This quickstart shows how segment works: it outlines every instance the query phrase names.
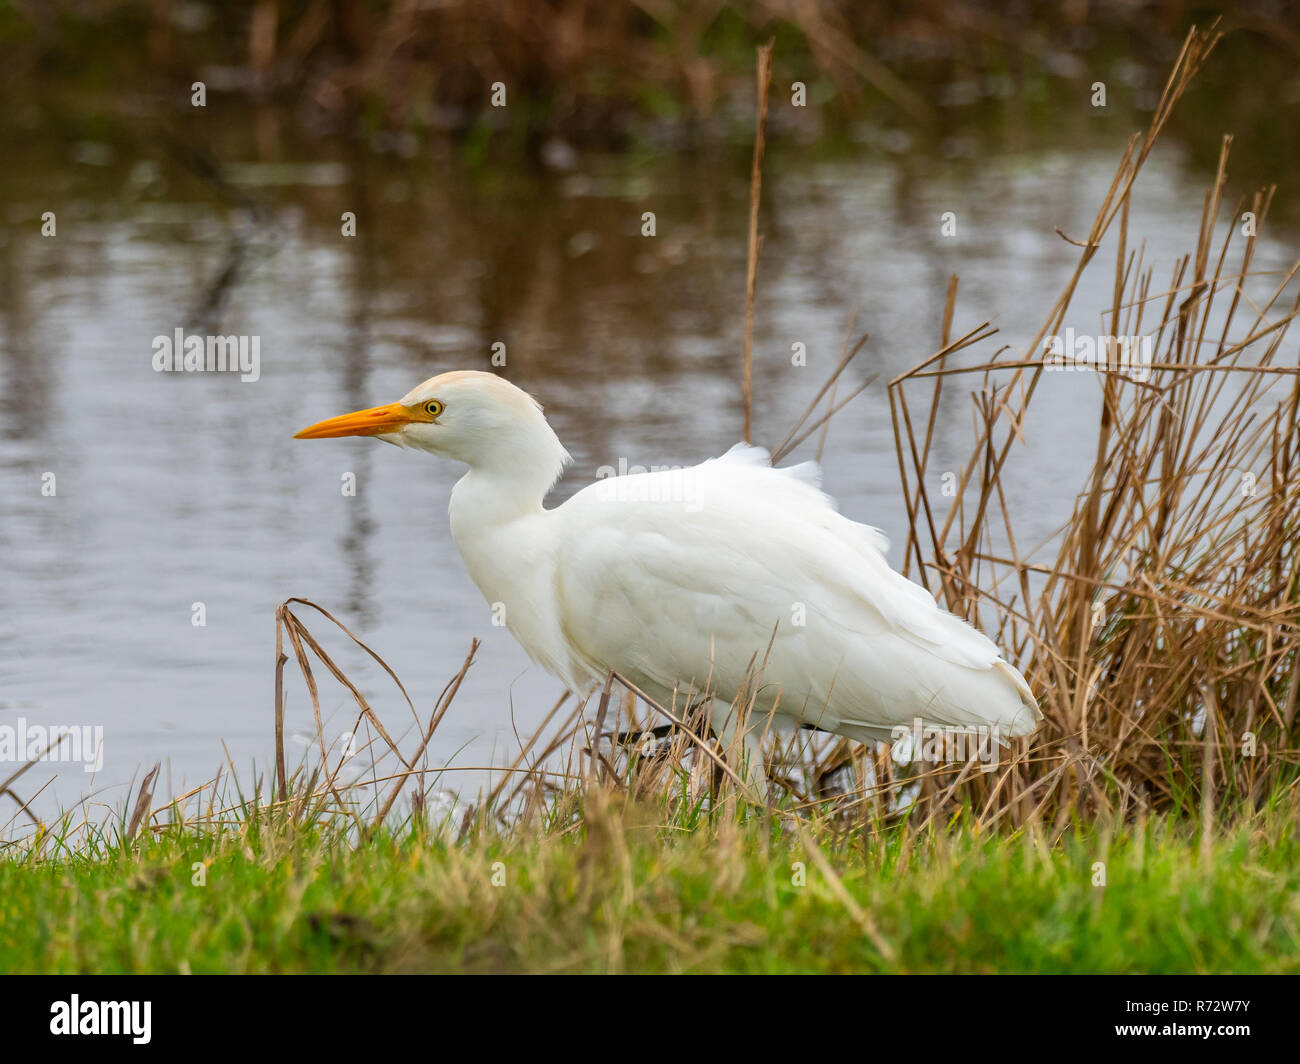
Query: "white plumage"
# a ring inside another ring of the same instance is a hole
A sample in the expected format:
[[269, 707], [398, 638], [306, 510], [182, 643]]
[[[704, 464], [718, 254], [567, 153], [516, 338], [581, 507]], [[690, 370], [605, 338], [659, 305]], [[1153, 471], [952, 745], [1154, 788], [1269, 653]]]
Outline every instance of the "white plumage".
[[883, 533], [845, 518], [821, 489], [815, 463], [772, 469], [766, 451], [743, 444], [695, 467], [602, 479], [550, 511], [542, 503], [569, 458], [533, 399], [493, 374], [461, 371], [433, 377], [394, 404], [331, 419], [298, 433], [301, 438], [366, 434], [468, 463], [469, 469], [450, 495], [450, 529], [472, 578], [490, 603], [504, 605], [506, 625], [532, 658], [583, 695], [614, 670], [667, 706], [707, 687], [714, 697], [712, 721], [727, 742], [734, 737], [733, 701], [761, 667], [760, 687], [745, 745], [752, 762], [759, 731], [807, 724], [865, 742], [888, 738], [896, 725], [991, 729], [1008, 738], [1034, 732], [1041, 715], [1026, 681], [987, 637], [937, 605], [927, 592], [887, 566]]

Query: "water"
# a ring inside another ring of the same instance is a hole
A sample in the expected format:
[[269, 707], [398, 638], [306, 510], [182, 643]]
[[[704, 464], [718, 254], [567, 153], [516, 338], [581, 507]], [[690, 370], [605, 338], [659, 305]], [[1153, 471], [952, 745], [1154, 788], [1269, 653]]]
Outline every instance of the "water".
[[[160, 153], [91, 141], [6, 172], [0, 267], [0, 722], [103, 726], [105, 763], [97, 774], [38, 764], [18, 788], [48, 810], [86, 795], [115, 806], [134, 774], [161, 759], [168, 795], [206, 781], [228, 759], [247, 776], [271, 757], [275, 605], [296, 595], [326, 606], [389, 661], [424, 716], [477, 637], [484, 645], [430, 751], [432, 763], [459, 766], [446, 783], [473, 789], [540, 721], [562, 691], [500, 629], [464, 571], [448, 533], [445, 502], [460, 468], [369, 440], [292, 441], [292, 432], [323, 417], [398, 398], [421, 379], [451, 368], [487, 368], [493, 343], [505, 343], [509, 378], [537, 395], [576, 461], [552, 502], [591, 482], [600, 465], [685, 465], [719, 453], [738, 438], [748, 161], [742, 149], [691, 160], [670, 154], [579, 158], [572, 172], [466, 171], [452, 156], [398, 162], [331, 145], [298, 147], [292, 163], [263, 164], [253, 143], [226, 150], [230, 190], [215, 190]], [[990, 154], [883, 152], [865, 143], [822, 159], [776, 145], [767, 170], [755, 359], [755, 438], [779, 441], [835, 364], [850, 311], [871, 339], [844, 387], [874, 372], [880, 381], [834, 421], [825, 447], [825, 484], [847, 514], [885, 529], [898, 565], [905, 531], [884, 382], [935, 350], [949, 274], [961, 275], [955, 333], [992, 318], [1002, 343], [1021, 351], [1037, 331], [1079, 255], [1054, 229], [1082, 239], [1111, 179], [1126, 127], [1107, 134], [1039, 136]], [[1098, 405], [1094, 378], [1046, 375], [1014, 461], [1012, 505], [1027, 544], [1049, 538], [1069, 510], [1091, 456]], [[1137, 189], [1130, 242], [1143, 236], [1160, 285], [1194, 243], [1205, 175], [1188, 169], [1172, 142], [1158, 151]], [[260, 338], [260, 378], [153, 372], [152, 339], [179, 327]], [[410, 724], [405, 704], [377, 666], [304, 609], [302, 616], [395, 731]], [[938, 420], [931, 470], [957, 468], [972, 435], [970, 396], [951, 387]], [[1070, 323], [1096, 334], [1111, 294], [1111, 261], [1104, 252], [1085, 276]], [[291, 660], [288, 725], [300, 754], [312, 735], [311, 708]], [[318, 668], [330, 737], [352, 726], [352, 699]], [[1283, 266], [1294, 232], [1266, 232], [1257, 261], [1263, 269]], [[57, 237], [39, 235], [43, 210], [57, 212]], [[341, 236], [342, 212], [356, 212], [357, 237]], [[956, 212], [956, 236], [940, 236], [942, 212]], [[656, 236], [641, 236], [643, 212], [655, 212]], [[807, 366], [791, 365], [793, 344], [806, 344]], [[42, 495], [43, 474], [55, 474], [56, 495]]]

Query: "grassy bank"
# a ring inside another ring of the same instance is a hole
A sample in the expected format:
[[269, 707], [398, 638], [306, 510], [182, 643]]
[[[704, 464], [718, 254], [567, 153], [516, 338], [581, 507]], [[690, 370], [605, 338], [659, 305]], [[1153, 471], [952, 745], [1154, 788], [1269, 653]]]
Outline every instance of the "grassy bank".
[[0, 860], [0, 968], [12, 972], [1020, 972], [1300, 972], [1300, 850], [1294, 836], [1296, 809], [1285, 803], [1202, 840], [1195, 831], [1158, 817], [1110, 832], [1094, 828], [1049, 843], [1039, 829], [1001, 837], [978, 834], [967, 822], [923, 832], [902, 824], [881, 833], [835, 834], [817, 820], [801, 824], [724, 807], [696, 822], [591, 790], [581, 819], [509, 837], [475, 829], [459, 841], [450, 826], [415, 822], [358, 843], [338, 826], [297, 827], [258, 815], [225, 831], [173, 829], [136, 844], [112, 845], [96, 856]]

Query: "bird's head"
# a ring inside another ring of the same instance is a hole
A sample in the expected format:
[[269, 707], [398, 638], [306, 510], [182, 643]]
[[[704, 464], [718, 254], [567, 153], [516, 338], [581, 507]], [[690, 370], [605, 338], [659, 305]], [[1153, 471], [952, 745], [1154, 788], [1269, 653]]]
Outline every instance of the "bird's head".
[[308, 439], [353, 436], [371, 436], [396, 445], [418, 449], [467, 463], [474, 469], [508, 474], [528, 471], [528, 467], [545, 466], [551, 484], [569, 458], [543, 416], [540, 404], [521, 389], [494, 374], [477, 371], [454, 371], [435, 376], [418, 385], [395, 403], [357, 411], [316, 423], [296, 433], [295, 438]]

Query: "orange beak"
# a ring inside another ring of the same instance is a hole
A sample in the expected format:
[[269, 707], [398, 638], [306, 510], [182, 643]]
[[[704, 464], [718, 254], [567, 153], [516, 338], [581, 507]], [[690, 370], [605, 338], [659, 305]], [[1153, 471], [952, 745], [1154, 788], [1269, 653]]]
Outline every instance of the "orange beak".
[[396, 431], [405, 425], [420, 420], [411, 410], [399, 403], [361, 410], [325, 420], [297, 432], [293, 438], [302, 439], [327, 438], [351, 436], [372, 436]]

